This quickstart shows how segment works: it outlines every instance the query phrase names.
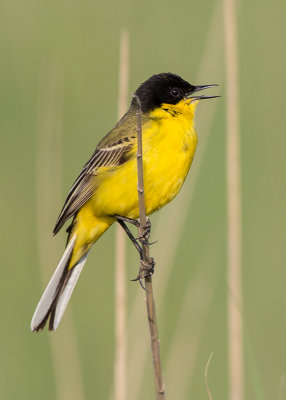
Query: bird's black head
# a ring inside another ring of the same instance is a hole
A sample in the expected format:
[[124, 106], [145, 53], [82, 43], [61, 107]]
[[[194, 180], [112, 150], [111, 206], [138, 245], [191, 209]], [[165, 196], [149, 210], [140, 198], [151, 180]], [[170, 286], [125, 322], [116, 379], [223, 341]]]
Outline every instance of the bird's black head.
[[141, 102], [141, 108], [143, 112], [149, 112], [160, 106], [164, 103], [169, 104], [176, 104], [184, 98], [189, 96], [196, 91], [196, 87], [190, 84], [177, 75], [170, 73], [163, 73], [154, 75], [139, 86], [135, 93], [139, 98]]

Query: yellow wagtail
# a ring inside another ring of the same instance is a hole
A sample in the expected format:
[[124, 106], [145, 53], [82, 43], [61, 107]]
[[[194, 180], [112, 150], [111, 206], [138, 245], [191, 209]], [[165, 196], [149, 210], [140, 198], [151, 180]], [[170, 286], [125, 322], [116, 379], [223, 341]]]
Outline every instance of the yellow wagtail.
[[[68, 231], [68, 239], [65, 251], [36, 309], [31, 324], [31, 330], [37, 331], [43, 328], [49, 318], [49, 329], [54, 331], [58, 327], [70, 297], [86, 260], [89, 249], [98, 239], [115, 221], [122, 222], [121, 217], [134, 220], [139, 217], [137, 186], [137, 171], [136, 156], [137, 146], [136, 123], [136, 100], [134, 98], [128, 111], [108, 134], [101, 140], [91, 158], [84, 166], [70, 191], [54, 228], [54, 235], [58, 232], [67, 220], [74, 217]], [[147, 215], [159, 209], [174, 198], [180, 190], [192, 163], [197, 144], [197, 136], [194, 126], [194, 115], [197, 104], [201, 100], [219, 96], [193, 96], [197, 92], [216, 85], [193, 86], [175, 74], [162, 73], [153, 76], [139, 86], [135, 93], [140, 100], [142, 111], [142, 132], [145, 202]]]

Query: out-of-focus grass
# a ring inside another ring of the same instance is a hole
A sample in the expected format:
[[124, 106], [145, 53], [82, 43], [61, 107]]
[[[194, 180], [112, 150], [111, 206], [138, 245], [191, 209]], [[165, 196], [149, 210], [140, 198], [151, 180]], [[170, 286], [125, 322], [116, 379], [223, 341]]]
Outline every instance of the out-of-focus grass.
[[[130, 30], [130, 91], [152, 74], [163, 71], [172, 71], [197, 84], [224, 82], [223, 70], [215, 72], [216, 58], [222, 57], [216, 43], [211, 44], [210, 51], [214, 61], [205, 70], [200, 67], [215, 2], [152, 2], [148, 0], [143, 4], [126, 2], [97, 3], [73, 1], [43, 3], [29, 0], [24, 3], [2, 0], [0, 6], [0, 105], [1, 213], [0, 248], [2, 271], [0, 294], [2, 325], [1, 333], [0, 396], [6, 399], [48, 399], [56, 397], [56, 389], [48, 333], [32, 334], [29, 330], [29, 323], [37, 301], [44, 288], [41, 278], [37, 245], [36, 168], [37, 103], [40, 96], [47, 97], [45, 92], [38, 94], [38, 73], [54, 59], [60, 67], [64, 84], [62, 97], [63, 167], [63, 194], [67, 192], [78, 172], [100, 139], [116, 123], [119, 31], [124, 25]], [[286, 56], [283, 51], [285, 32], [284, 23], [285, 3], [241, 2], [239, 16], [239, 36], [243, 221], [243, 287], [244, 321], [247, 328], [251, 350], [245, 345], [246, 399], [260, 398], [252, 380], [255, 374], [262, 383], [261, 391], [265, 398], [278, 397], [283, 375], [286, 369], [285, 274], [285, 223], [286, 219], [285, 154], [286, 143], [284, 113], [286, 103], [283, 84]], [[207, 394], [204, 384], [204, 368], [210, 353], [215, 352], [207, 375], [213, 398], [227, 399], [226, 298], [227, 290], [225, 278], [226, 266], [225, 139], [224, 96], [217, 103], [201, 104], [197, 117], [199, 146], [187, 184], [191, 182], [196, 163], [201, 162], [190, 207], [184, 216], [185, 225], [165, 296], [158, 300], [159, 333], [165, 371], [174, 339], [178, 335], [179, 317], [188, 288], [201, 269], [201, 260], [207, 260], [202, 268], [209, 278], [214, 276], [212, 301], [204, 319], [197, 344], [195, 369], [186, 385], [186, 398], [205, 399]], [[74, 314], [77, 348], [83, 381], [85, 398], [107, 398], [112, 387], [114, 346], [113, 322], [114, 232], [113, 227], [94, 247], [67, 312]], [[138, 400], [153, 397], [153, 383], [150, 354], [144, 370], [143, 385], [139, 390]], [[131, 245], [128, 249], [128, 280], [137, 275], [138, 259]], [[215, 113], [205, 151], [201, 153], [205, 119], [215, 106]], [[58, 243], [66, 236], [61, 232], [57, 238], [46, 238], [54, 260], [59, 260]], [[181, 203], [177, 200], [152, 218], [154, 234], [161, 218]], [[191, 339], [196, 318], [194, 307], [191, 320], [187, 314], [183, 334]], [[129, 312], [140, 289], [133, 283], [127, 283]], [[158, 259], [155, 281], [158, 290], [164, 274], [164, 264]], [[166, 242], [158, 236], [159, 241], [153, 253], [164, 253]], [[138, 313], [138, 320], [146, 318], [142, 292], [141, 308]], [[60, 210], [62, 198], [54, 198], [55, 208]], [[46, 229], [52, 230], [56, 217], [56, 212]], [[62, 334], [55, 332], [52, 339], [57, 342]], [[74, 367], [67, 360], [66, 369], [72, 371]], [[47, 276], [51, 274], [55, 266], [50, 264]], [[186, 358], [191, 348], [186, 342]], [[65, 330], [65, 317], [59, 330]], [[255, 362], [249, 361], [250, 351]], [[176, 392], [172, 381], [172, 394]]]

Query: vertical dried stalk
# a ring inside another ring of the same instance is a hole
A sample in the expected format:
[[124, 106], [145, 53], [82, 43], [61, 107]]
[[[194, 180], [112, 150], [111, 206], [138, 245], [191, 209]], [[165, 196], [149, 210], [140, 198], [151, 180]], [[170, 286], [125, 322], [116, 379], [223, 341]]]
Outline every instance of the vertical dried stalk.
[[[220, 103], [214, 101], [212, 106], [209, 110], [204, 119], [201, 119], [199, 128], [200, 138], [198, 151], [200, 152], [200, 157], [197, 157], [192, 167], [191, 176], [184, 185], [181, 194], [172, 202], [168, 206], [168, 220], [172, 222], [172, 235], [169, 234], [169, 227], [163, 210], [159, 213], [158, 220], [154, 234], [155, 238], [160, 238], [160, 244], [164, 243], [164, 249], [160, 251], [160, 246], [155, 246], [154, 250], [160, 258], [161, 265], [164, 265], [164, 273], [160, 278], [160, 283], [157, 288], [156, 296], [157, 300], [157, 313], [159, 307], [163, 308], [160, 299], [164, 298], [170, 276], [184, 229], [185, 223], [185, 216], [192, 202], [198, 179], [202, 162], [203, 162], [217, 105]], [[147, 354], [146, 350], [148, 345], [146, 338], [144, 335], [143, 321], [137, 319], [141, 308], [141, 294], [138, 292], [131, 311], [128, 324], [130, 333], [128, 343], [131, 355], [128, 370], [129, 387], [132, 394], [132, 400], [139, 398], [139, 394], [142, 387], [142, 380], [144, 376], [143, 370], [146, 365]], [[206, 34], [206, 43], [198, 69], [199, 75], [195, 78], [194, 82], [202, 82], [207, 76], [210, 81], [222, 76], [223, 65], [222, 64], [222, 46], [223, 40], [221, 26], [221, 1], [217, 0], [215, 5], [208, 30]], [[169, 386], [168, 395], [172, 397], [169, 392], [172, 386], [167, 378], [168, 364], [165, 375]], [[192, 378], [191, 372], [183, 384], [188, 385]]]
[[[116, 229], [115, 276], [115, 353], [114, 376], [114, 400], [126, 400], [126, 344], [127, 340], [126, 317], [126, 287], [125, 283], [126, 279], [126, 240], [124, 231], [117, 224]], [[120, 52], [119, 75], [118, 113], [118, 118], [121, 118], [127, 108], [128, 74], [128, 64], [129, 40], [128, 31], [122, 29], [120, 37]]]
[[[49, 238], [51, 238], [52, 222], [55, 217], [58, 200], [61, 196], [61, 184], [62, 168], [61, 164], [62, 154], [61, 150], [62, 132], [62, 115], [63, 81], [61, 71], [58, 64], [53, 62], [48, 71], [43, 71], [40, 77], [39, 88], [39, 100], [36, 145], [36, 169], [37, 175], [36, 179], [37, 215], [37, 240], [38, 254], [42, 277], [45, 284], [50, 277], [50, 269], [57, 261], [53, 256], [54, 252], [49, 245]], [[49, 335], [56, 386], [56, 399], [67, 400], [80, 400], [84, 399], [80, 365], [77, 352], [76, 336], [70, 311], [66, 316], [65, 329], [59, 331], [57, 335]], [[72, 369], [65, 368], [68, 365], [73, 365]], [[59, 248], [59, 252], [63, 250]]]
[[238, 61], [237, 38], [236, 17], [235, 0], [224, 0], [224, 20], [225, 42], [226, 84], [226, 105], [227, 143], [227, 192], [228, 214], [228, 286], [229, 290], [228, 301], [228, 318], [229, 374], [230, 400], [243, 400], [244, 396], [243, 357], [242, 320], [241, 314], [242, 306], [241, 273], [241, 200], [240, 177], [240, 154], [239, 131], [239, 112], [238, 89]]
[[212, 352], [211, 354], [206, 365], [205, 372], [204, 377], [205, 375], [205, 384], [206, 386], [209, 399], [209, 400], [213, 400], [209, 387], [207, 375], [208, 375], [208, 371], [209, 365], [211, 361], [213, 354]]
[[[151, 275], [145, 276], [146, 298], [147, 311], [151, 341], [151, 347], [153, 360], [154, 374], [156, 390], [156, 396], [157, 400], [165, 400], [165, 388], [162, 375], [160, 353], [158, 333], [157, 324], [153, 294], [152, 277]], [[147, 222], [145, 206], [143, 170], [142, 131], [141, 118], [142, 114], [140, 101], [138, 97], [134, 96], [136, 98], [138, 106], [136, 113], [137, 117], [137, 161], [138, 183], [139, 224], [140, 222], [139, 230], [139, 234], [144, 237], [145, 237], [144, 233], [146, 232]], [[141, 264], [143, 263], [144, 269], [148, 264], [150, 267], [150, 257], [148, 240], [144, 243], [142, 243], [142, 257]]]
[[[129, 34], [127, 30], [123, 29], [120, 35], [120, 51], [119, 74], [119, 82], [118, 105], [118, 118], [121, 118], [126, 111], [127, 110], [128, 90], [129, 66]], [[124, 233], [124, 237], [126, 236]], [[122, 229], [119, 230], [122, 231]]]

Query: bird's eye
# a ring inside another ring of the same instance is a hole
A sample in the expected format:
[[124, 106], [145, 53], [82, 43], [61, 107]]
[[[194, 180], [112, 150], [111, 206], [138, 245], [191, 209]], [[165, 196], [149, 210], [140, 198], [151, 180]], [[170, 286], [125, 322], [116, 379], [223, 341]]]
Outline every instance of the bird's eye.
[[174, 97], [179, 97], [180, 95], [180, 89], [179, 89], [175, 87], [176, 88], [172, 88], [170, 93], [172, 93], [170, 94]]

